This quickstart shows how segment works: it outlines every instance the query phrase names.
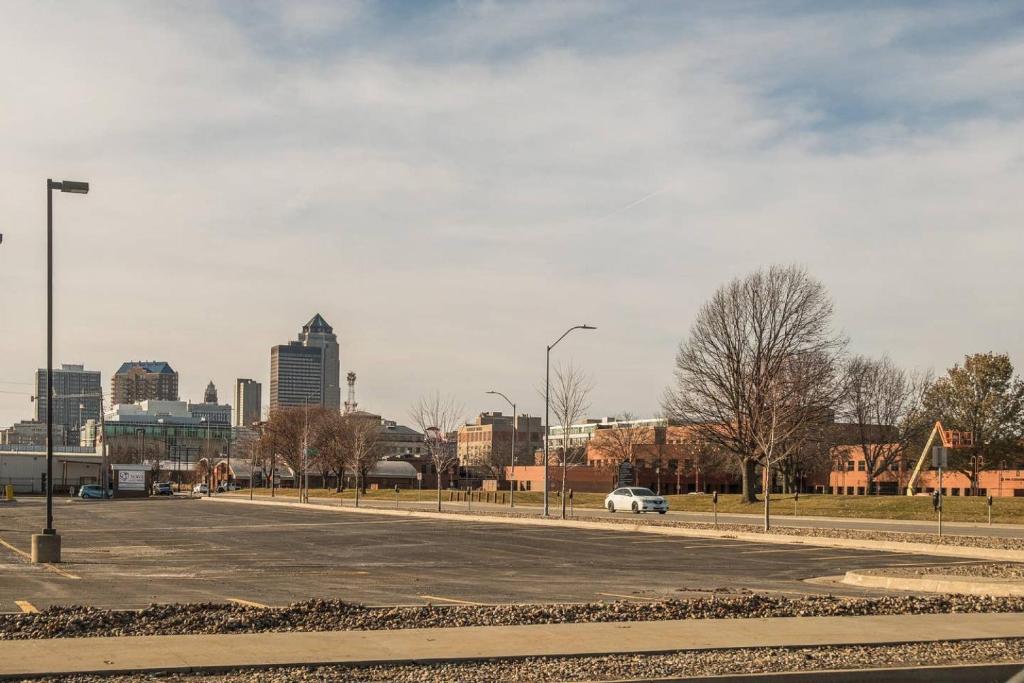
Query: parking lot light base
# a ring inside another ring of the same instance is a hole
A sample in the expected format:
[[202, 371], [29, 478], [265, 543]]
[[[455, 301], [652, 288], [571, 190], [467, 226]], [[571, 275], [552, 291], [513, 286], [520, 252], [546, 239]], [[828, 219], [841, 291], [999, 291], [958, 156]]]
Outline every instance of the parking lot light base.
[[61, 563], [61, 537], [53, 529], [49, 529], [40, 534], [33, 534], [31, 538], [31, 559], [32, 563]]

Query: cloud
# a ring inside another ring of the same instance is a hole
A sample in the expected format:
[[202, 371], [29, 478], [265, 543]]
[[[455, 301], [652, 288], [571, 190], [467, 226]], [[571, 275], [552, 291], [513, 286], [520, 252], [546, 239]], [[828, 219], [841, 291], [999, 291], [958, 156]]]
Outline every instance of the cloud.
[[[163, 358], [181, 371], [183, 394], [195, 399], [212, 377], [225, 393], [236, 376], [267, 378], [270, 345], [285, 342], [318, 310], [342, 337], [342, 367], [359, 372], [360, 405], [403, 419], [413, 398], [436, 387], [459, 394], [470, 408], [488, 408], [482, 390], [499, 387], [533, 412], [544, 347], [567, 326], [585, 321], [601, 329], [559, 345], [558, 353], [581, 361], [596, 377], [595, 413], [653, 412], [669, 375], [673, 352], [697, 307], [722, 281], [769, 262], [803, 262], [833, 289], [840, 321], [861, 352], [889, 352], [903, 364], [945, 367], [967, 351], [994, 348], [1020, 355], [1015, 256], [1021, 249], [1021, 157], [1008, 141], [1021, 138], [1020, 28], [1011, 5], [875, 5], [858, 12], [802, 4], [449, 3], [425, 5], [262, 3], [243, 13], [236, 5], [115, 3], [63, 6], [27, 2], [10, 6], [0, 31], [0, 88], [11, 95], [0, 109], [0, 176], [6, 225], [0, 258], [0, 381], [28, 381], [43, 357], [43, 181], [48, 175], [88, 178], [94, 189], [87, 197], [57, 197], [57, 361], [81, 361], [108, 374], [124, 359]], [[28, 416], [20, 398], [0, 393], [0, 424]]]

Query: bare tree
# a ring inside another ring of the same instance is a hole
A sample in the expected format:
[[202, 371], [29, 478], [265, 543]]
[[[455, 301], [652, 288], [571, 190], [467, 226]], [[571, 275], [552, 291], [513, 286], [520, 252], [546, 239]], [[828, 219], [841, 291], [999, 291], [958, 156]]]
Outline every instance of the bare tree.
[[424, 444], [435, 471], [437, 486], [437, 510], [441, 511], [441, 483], [443, 474], [458, 466], [457, 441], [449, 437], [464, 420], [464, 408], [452, 395], [444, 396], [438, 390], [431, 395], [423, 396], [410, 410], [412, 421], [425, 436]]
[[851, 425], [856, 443], [864, 457], [866, 472], [866, 491], [869, 495], [878, 493], [875, 479], [898, 463], [910, 447], [918, 442], [928, 427], [922, 408], [924, 393], [931, 384], [930, 374], [913, 374], [895, 366], [888, 357], [873, 359], [862, 356], [856, 356], [848, 360], [845, 369], [847, 380], [845, 394], [841, 403], [840, 419]]
[[[666, 392], [662, 408], [672, 420], [693, 426], [707, 444], [736, 456], [742, 471], [743, 501], [756, 502], [754, 479], [757, 465], [777, 462], [788, 449], [782, 443], [796, 438], [819, 393], [813, 382], [818, 376], [832, 380], [831, 373], [812, 370], [815, 365], [833, 368], [847, 341], [832, 330], [833, 305], [824, 286], [798, 266], [772, 266], [720, 287], [700, 310], [687, 338], [681, 344], [676, 357], [674, 385]], [[800, 386], [814, 390], [812, 395], [802, 400], [795, 390]]]
[[603, 454], [607, 454], [618, 465], [624, 462], [634, 463], [637, 453], [638, 447], [654, 442], [651, 428], [637, 427], [632, 424], [637, 418], [633, 413], [624, 412], [615, 420], [620, 424], [608, 429], [600, 429], [595, 433], [594, 444]]
[[347, 452], [349, 437], [347, 420], [340, 412], [328, 411], [318, 417], [311, 430], [310, 443], [317, 453], [314, 457], [315, 466], [319, 468], [325, 479], [329, 475], [335, 478], [335, 491], [340, 492], [343, 487], [344, 477], [348, 456]]
[[758, 448], [756, 458], [763, 471], [764, 529], [770, 529], [770, 500], [773, 481], [772, 468], [808, 450], [812, 450], [825, 439], [831, 426], [834, 408], [842, 394], [842, 377], [838, 370], [838, 356], [815, 352], [806, 354], [795, 355], [780, 367], [780, 371], [771, 382], [758, 387], [761, 392], [752, 403], [751, 431]]
[[378, 444], [381, 432], [381, 426], [378, 421], [355, 413], [351, 413], [342, 417], [345, 424], [346, 446], [346, 459], [348, 466], [354, 473], [356, 477], [356, 505], [359, 501], [359, 494], [366, 492], [368, 474], [373, 467], [380, 459], [382, 454]]
[[559, 421], [563, 428], [563, 443], [561, 451], [561, 515], [564, 520], [566, 514], [566, 473], [574, 451], [570, 447], [570, 427], [583, 417], [590, 406], [590, 394], [592, 390], [592, 384], [590, 380], [579, 367], [571, 363], [556, 366], [552, 383], [550, 401], [553, 414]]

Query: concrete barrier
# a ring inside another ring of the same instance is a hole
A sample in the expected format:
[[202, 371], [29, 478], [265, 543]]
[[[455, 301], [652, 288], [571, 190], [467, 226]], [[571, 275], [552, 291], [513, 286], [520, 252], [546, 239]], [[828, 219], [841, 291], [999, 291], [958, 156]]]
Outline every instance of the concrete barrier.
[[959, 576], [939, 575], [915, 577], [878, 574], [852, 570], [843, 577], [842, 583], [862, 587], [921, 592], [948, 593], [1005, 597], [1024, 596], [1024, 582], [1007, 580], [1003, 581]]

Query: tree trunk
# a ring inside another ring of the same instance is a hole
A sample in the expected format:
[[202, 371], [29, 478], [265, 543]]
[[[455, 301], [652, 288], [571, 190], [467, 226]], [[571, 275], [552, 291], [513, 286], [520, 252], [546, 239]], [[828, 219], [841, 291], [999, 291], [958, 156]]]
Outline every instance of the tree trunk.
[[768, 531], [770, 528], [770, 508], [771, 478], [770, 465], [766, 465], [764, 469], [763, 487], [764, 505], [764, 531]]
[[440, 512], [442, 511], [442, 506], [441, 483], [440, 474], [438, 474], [437, 479], [437, 511]]
[[751, 458], [746, 458], [741, 462], [742, 478], [742, 503], [757, 503], [756, 495], [755, 470], [755, 461]]

